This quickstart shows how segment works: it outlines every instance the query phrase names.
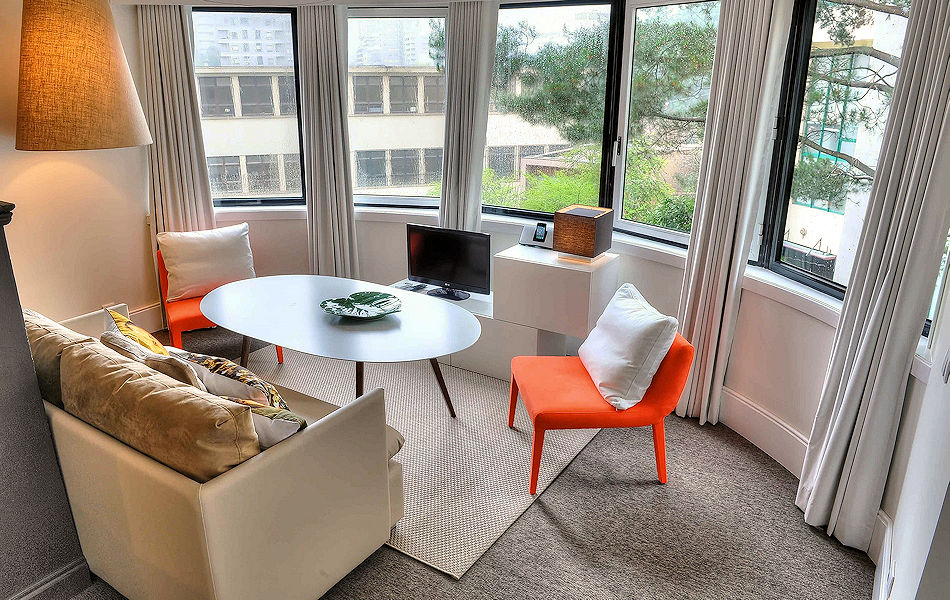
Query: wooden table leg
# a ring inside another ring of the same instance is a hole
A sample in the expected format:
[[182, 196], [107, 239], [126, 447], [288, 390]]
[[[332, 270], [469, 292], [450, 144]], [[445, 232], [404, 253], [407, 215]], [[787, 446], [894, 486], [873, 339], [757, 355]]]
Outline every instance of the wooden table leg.
[[456, 418], [456, 414], [452, 403], [437, 359], [435, 358], [429, 358], [430, 362], [438, 382], [447, 407], [452, 418]]
[[247, 368], [248, 359], [250, 344], [250, 338], [247, 336], [243, 336], [240, 363], [241, 366]]
[[357, 398], [363, 395], [364, 385], [364, 362], [356, 362], [356, 396]]

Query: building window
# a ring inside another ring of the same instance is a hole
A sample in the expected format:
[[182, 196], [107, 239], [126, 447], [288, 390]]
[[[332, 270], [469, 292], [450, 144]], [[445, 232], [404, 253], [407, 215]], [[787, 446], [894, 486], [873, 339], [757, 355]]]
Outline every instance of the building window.
[[269, 154], [264, 155], [248, 155], [246, 158], [246, 167], [248, 182], [248, 189], [250, 193], [261, 194], [281, 187], [279, 174], [278, 159], [277, 155]]
[[445, 76], [440, 75], [436, 76], [424, 76], [424, 107], [426, 113], [443, 113], [445, 109], [446, 85], [446, 80]]
[[427, 9], [422, 16], [413, 10], [411, 17], [393, 17], [391, 12], [361, 8], [348, 19], [348, 64], [353, 100], [353, 105], [348, 124], [353, 169], [355, 173], [354, 202], [359, 205], [384, 205], [438, 208], [441, 191], [441, 167], [444, 136], [444, 82], [445, 52], [444, 43], [445, 9]]
[[900, 68], [900, 58], [909, 9], [903, 2], [900, 7], [874, 3], [859, 8], [831, 1], [808, 0], [797, 7], [785, 76], [779, 126], [782, 133], [774, 149], [772, 183], [770, 187], [759, 262], [778, 272], [841, 298], [850, 277], [882, 142], [894, 87]]
[[207, 161], [212, 197], [218, 197], [242, 192], [241, 162], [239, 156], [208, 156]]
[[686, 242], [691, 228], [704, 142], [705, 121], [718, 31], [719, 1], [704, 1], [635, 9], [633, 17], [633, 37], [630, 76], [622, 157], [615, 184], [619, 196], [617, 225], [622, 228], [672, 241]]
[[390, 150], [391, 174], [391, 181], [393, 186], [418, 186], [421, 182], [421, 166], [419, 150], [415, 149]]
[[424, 150], [424, 183], [429, 184], [441, 184], [442, 177], [443, 153], [443, 148], [428, 148]]
[[354, 75], [352, 78], [353, 82], [354, 96], [354, 112], [357, 114], [379, 114], [383, 112], [383, 80], [382, 76], [362, 76]]
[[280, 109], [280, 115], [297, 115], [296, 81], [293, 75], [278, 76], [278, 86]]
[[418, 77], [414, 76], [389, 76], [390, 113], [414, 113], [418, 112]]
[[272, 77], [268, 75], [261, 76], [242, 76], [238, 78], [240, 91], [241, 105], [241, 112], [242, 116], [274, 115], [274, 104], [272, 82]]
[[355, 153], [356, 157], [356, 179], [358, 188], [366, 188], [383, 187], [387, 185], [386, 162], [386, 150], [378, 150], [376, 151], [358, 151]]
[[231, 77], [198, 77], [201, 117], [226, 116], [234, 116], [234, 110]]
[[[610, 2], [588, 2], [539, 5], [506, 4], [499, 10], [495, 62], [492, 81], [487, 134], [487, 146], [482, 183], [482, 203], [487, 207], [509, 211], [551, 213], [569, 204], [608, 205], [609, 199], [601, 191], [610, 33], [615, 15]], [[548, 147], [563, 144], [567, 149], [544, 159], [532, 158], [530, 165], [516, 159], [516, 148]]]
[[[289, 9], [275, 9], [246, 11], [198, 7], [191, 14], [195, 33], [192, 42], [195, 69], [202, 106], [201, 123], [212, 196], [215, 205], [304, 204], [301, 165], [301, 136], [296, 104], [296, 75], [292, 51], [282, 55], [287, 59], [284, 66], [259, 66], [261, 56], [267, 64], [273, 56], [273, 51], [257, 49], [244, 50], [241, 44], [220, 44], [221, 40], [241, 39], [245, 32], [253, 39], [267, 38], [277, 31], [291, 40], [294, 34], [293, 11]], [[202, 31], [215, 31], [214, 38], [197, 35]], [[215, 118], [228, 114], [239, 115], [243, 118], [226, 119]], [[232, 85], [237, 85], [237, 98], [232, 98]], [[275, 109], [279, 109], [280, 118], [274, 118]], [[224, 112], [221, 106], [230, 107], [230, 112]]]

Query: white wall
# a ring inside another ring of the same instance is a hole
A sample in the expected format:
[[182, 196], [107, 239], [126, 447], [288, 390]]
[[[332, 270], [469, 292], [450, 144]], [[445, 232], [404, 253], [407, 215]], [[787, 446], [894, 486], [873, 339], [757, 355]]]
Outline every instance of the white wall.
[[[0, 3], [0, 121], [0, 199], [16, 204], [13, 221], [6, 231], [22, 304], [58, 320], [79, 315], [111, 302], [127, 303], [133, 310], [154, 306], [159, 302], [146, 217], [148, 210], [147, 148], [62, 152], [25, 152], [14, 150], [21, 18], [21, 1], [9, 0]], [[114, 8], [117, 26], [136, 82], [142, 81], [135, 8], [124, 6]]]

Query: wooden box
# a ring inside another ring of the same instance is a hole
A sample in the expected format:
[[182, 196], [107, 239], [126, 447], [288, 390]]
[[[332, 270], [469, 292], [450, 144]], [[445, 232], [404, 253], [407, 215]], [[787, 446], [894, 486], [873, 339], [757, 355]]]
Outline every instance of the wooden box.
[[607, 208], [579, 205], [572, 205], [557, 211], [554, 215], [554, 230], [553, 247], [555, 251], [593, 258], [608, 250], [611, 246], [613, 223], [613, 209]]

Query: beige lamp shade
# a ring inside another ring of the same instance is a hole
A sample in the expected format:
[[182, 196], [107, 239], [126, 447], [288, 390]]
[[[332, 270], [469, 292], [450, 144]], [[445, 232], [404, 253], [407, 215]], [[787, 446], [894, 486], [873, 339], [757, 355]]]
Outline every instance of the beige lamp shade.
[[23, 7], [17, 116], [16, 148], [20, 150], [84, 150], [148, 145], [152, 142], [148, 127], [116, 29], [108, 0], [24, 0]]

